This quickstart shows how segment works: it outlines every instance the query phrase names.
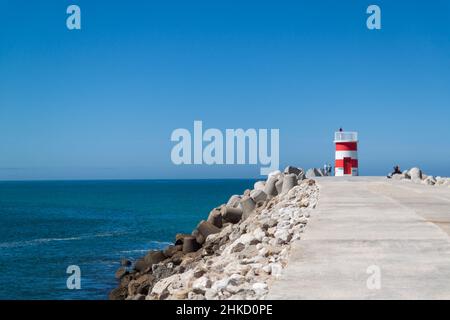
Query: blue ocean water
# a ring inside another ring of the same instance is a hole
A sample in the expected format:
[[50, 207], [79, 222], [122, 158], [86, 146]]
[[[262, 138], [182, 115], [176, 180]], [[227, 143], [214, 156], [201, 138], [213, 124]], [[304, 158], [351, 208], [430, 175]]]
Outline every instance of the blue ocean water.
[[[162, 248], [172, 241], [176, 232], [191, 232], [200, 219], [205, 219], [212, 208], [226, 202], [230, 195], [242, 192], [253, 185], [254, 180], [136, 180], [132, 181], [64, 181], [0, 182], [0, 299], [106, 299], [108, 292], [117, 285], [113, 274], [119, 266], [121, 258], [135, 259], [145, 254], [149, 249]], [[69, 290], [66, 285], [67, 277], [66, 269], [70, 265], [78, 265], [81, 270], [81, 290]]]

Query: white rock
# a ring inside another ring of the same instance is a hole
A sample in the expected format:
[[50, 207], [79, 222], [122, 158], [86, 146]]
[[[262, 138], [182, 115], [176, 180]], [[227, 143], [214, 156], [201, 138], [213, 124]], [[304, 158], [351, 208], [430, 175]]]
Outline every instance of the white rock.
[[211, 289], [218, 292], [221, 290], [224, 290], [227, 286], [229, 282], [229, 278], [225, 277], [225, 278], [216, 281], [211, 285]]
[[256, 283], [254, 283], [252, 287], [253, 291], [258, 295], [262, 295], [266, 293], [268, 288], [267, 284], [266, 283], [258, 282]]
[[206, 290], [207, 289], [211, 287], [211, 280], [205, 276], [202, 276], [193, 282], [192, 289], [193, 287], [194, 292], [199, 293], [204, 293]]
[[254, 190], [259, 190], [263, 191], [265, 187], [265, 181], [259, 181], [255, 182], [254, 186]]
[[180, 280], [180, 275], [176, 274], [160, 280], [154, 285], [150, 294], [160, 296], [163, 292], [167, 290], [168, 286], [174, 282], [175, 282]]
[[263, 271], [269, 274], [271, 273], [271, 265], [266, 265], [262, 267]]
[[253, 231], [253, 235], [258, 241], [262, 241], [262, 240], [266, 235], [264, 231], [262, 229], [258, 227], [258, 228]]
[[424, 181], [424, 183], [428, 185], [432, 185], [436, 184], [436, 179], [432, 176], [428, 176]]
[[239, 195], [232, 195], [228, 201], [227, 204], [227, 206], [233, 207], [237, 207], [241, 199], [241, 196]]
[[232, 274], [228, 279], [228, 284], [230, 285], [234, 285], [236, 286], [242, 284], [245, 280], [244, 276], [243, 276], [240, 274]]
[[265, 257], [268, 253], [268, 249], [264, 247], [262, 248], [258, 251], [258, 254], [263, 257]]
[[273, 177], [277, 177], [281, 175], [282, 174], [280, 170], [276, 170], [268, 174], [268, 178]]
[[237, 243], [239, 242], [245, 245], [247, 245], [251, 243], [252, 241], [257, 240], [254, 235], [249, 233], [246, 233], [242, 235], [237, 239], [234, 241]]
[[271, 275], [276, 276], [274, 277], [278, 277], [280, 276], [282, 272], [282, 268], [281, 264], [275, 263], [273, 263], [270, 265], [271, 269]]
[[277, 241], [277, 244], [281, 244], [289, 242], [291, 238], [291, 236], [290, 232], [286, 229], [278, 229], [275, 233], [274, 235]]
[[214, 290], [212, 289], [208, 289], [206, 290], [204, 295], [207, 300], [211, 300], [216, 299], [217, 295], [217, 292]]
[[422, 179], [422, 172], [419, 168], [415, 167], [413, 168], [411, 168], [408, 172], [408, 174], [413, 180], [418, 179]]

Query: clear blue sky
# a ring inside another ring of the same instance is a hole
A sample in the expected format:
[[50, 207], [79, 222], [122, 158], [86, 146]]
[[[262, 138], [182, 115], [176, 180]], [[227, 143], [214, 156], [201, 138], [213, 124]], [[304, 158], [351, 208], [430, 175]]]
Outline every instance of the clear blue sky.
[[[202, 120], [206, 128], [280, 128], [280, 165], [293, 164], [310, 167], [333, 161], [333, 132], [340, 126], [360, 133], [359, 157], [361, 174], [376, 175], [386, 174], [395, 163], [403, 168], [418, 165], [431, 174], [450, 176], [450, 1], [436, 1], [136, 1], [10, 1], [0, 0], [0, 179], [55, 179], [256, 177], [261, 166], [174, 166], [170, 159], [172, 129], [193, 127], [193, 120]], [[69, 31], [66, 27], [66, 7], [71, 4], [80, 5], [82, 13], [82, 31]], [[371, 31], [366, 28], [366, 7], [371, 4], [380, 5], [382, 12], [382, 30]]]

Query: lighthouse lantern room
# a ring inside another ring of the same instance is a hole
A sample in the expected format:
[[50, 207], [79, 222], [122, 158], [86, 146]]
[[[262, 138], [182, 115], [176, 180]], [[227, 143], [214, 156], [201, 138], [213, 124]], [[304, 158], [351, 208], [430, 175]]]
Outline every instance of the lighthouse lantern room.
[[358, 161], [357, 150], [358, 136], [357, 132], [346, 132], [340, 131], [335, 133], [334, 141], [335, 145], [335, 176], [358, 176]]

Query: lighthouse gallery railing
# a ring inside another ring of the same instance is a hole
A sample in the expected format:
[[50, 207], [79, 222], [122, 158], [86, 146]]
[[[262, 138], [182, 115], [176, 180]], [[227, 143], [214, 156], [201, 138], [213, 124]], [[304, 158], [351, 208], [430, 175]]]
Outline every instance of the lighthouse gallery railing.
[[357, 132], [335, 132], [335, 136], [334, 141], [337, 142], [343, 142], [358, 141], [358, 136]]

